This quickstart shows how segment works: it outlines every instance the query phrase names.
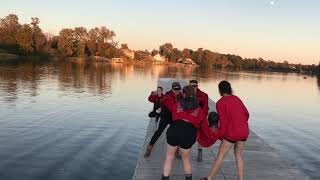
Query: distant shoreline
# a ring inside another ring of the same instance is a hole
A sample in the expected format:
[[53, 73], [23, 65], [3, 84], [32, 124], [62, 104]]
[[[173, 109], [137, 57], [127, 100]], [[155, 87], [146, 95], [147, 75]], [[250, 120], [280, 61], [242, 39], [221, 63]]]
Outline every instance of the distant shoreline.
[[[29, 56], [31, 55], [24, 56], [16, 54], [6, 53], [0, 53], [0, 62], [8, 62], [12, 61], [13, 62], [29, 60], [39, 60], [43, 58], [45, 58], [50, 61], [60, 61], [65, 60], [63, 61], [80, 62], [104, 62], [108, 63], [113, 61], [112, 60], [107, 58], [97, 56], [91, 57], [67, 57], [63, 58], [58, 56], [53, 57], [47, 56], [37, 55]], [[304, 75], [320, 75], [320, 73], [309, 71], [302, 71], [300, 72], [296, 70], [291, 70], [269, 69], [237, 69], [230, 67], [221, 68], [212, 66], [213, 69], [220, 70], [225, 70], [231, 72], [266, 72], [287, 73], [294, 73]], [[128, 63], [147, 64], [158, 66], [182, 67], [186, 67], [197, 68], [195, 67], [204, 68], [211, 68], [192, 64], [175, 63], [171, 62], [156, 63], [152, 61], [136, 60], [125, 60], [124, 63]]]

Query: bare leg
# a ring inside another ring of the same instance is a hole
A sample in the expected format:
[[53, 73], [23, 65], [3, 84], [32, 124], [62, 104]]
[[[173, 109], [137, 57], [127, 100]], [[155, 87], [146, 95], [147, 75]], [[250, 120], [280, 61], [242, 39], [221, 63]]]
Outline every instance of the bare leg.
[[171, 172], [173, 159], [174, 159], [175, 152], [177, 148], [177, 146], [172, 146], [168, 144], [167, 147], [166, 158], [164, 163], [163, 172], [163, 176], [169, 176]]
[[219, 150], [216, 161], [215, 162], [209, 174], [208, 179], [209, 180], [210, 180], [215, 176], [219, 169], [225, 157], [231, 148], [233, 144], [228, 142], [229, 141], [223, 140], [222, 141], [220, 145]]
[[237, 143], [236, 141], [234, 148], [234, 152], [236, 160], [237, 165], [238, 179], [239, 180], [243, 180], [243, 173], [244, 165], [242, 157], [243, 152], [245, 144], [245, 142], [243, 141], [238, 141]]
[[186, 175], [191, 174], [192, 174], [192, 167], [190, 161], [190, 155], [191, 149], [184, 149], [180, 148], [182, 153], [182, 159], [184, 170]]

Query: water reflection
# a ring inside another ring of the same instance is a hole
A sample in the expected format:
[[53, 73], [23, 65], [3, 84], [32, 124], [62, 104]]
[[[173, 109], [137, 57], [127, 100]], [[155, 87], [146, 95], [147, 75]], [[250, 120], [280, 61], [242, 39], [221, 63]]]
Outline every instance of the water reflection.
[[5, 99], [3, 100], [9, 102], [14, 101], [19, 98], [17, 97], [20, 91], [23, 95], [36, 96], [40, 93], [38, 92], [39, 88], [40, 80], [42, 78], [45, 72], [45, 69], [41, 68], [36, 62], [30, 62], [32, 63], [16, 64], [15, 65], [15, 66], [7, 68], [0, 69], [0, 78], [1, 84], [0, 89], [1, 87], [2, 91], [7, 93], [8, 94], [1, 96]]
[[[146, 115], [152, 106], [146, 99], [151, 90], [155, 88], [157, 79], [163, 77], [170, 77], [199, 80], [201, 89], [208, 93], [212, 99], [217, 100], [220, 96], [217, 89], [218, 82], [224, 79], [231, 81], [237, 95], [241, 96], [251, 112], [251, 127], [263, 136], [271, 145], [276, 147], [287, 158], [295, 162], [313, 176], [318, 177], [318, 164], [314, 165], [314, 161], [320, 162], [316, 153], [320, 151], [318, 146], [314, 144], [320, 137], [316, 127], [319, 127], [318, 116], [319, 103], [314, 98], [320, 96], [315, 86], [320, 89], [320, 76], [316, 76], [317, 86], [314, 77], [305, 80], [302, 76], [294, 74], [255, 72], [231, 72], [221, 71], [211, 68], [199, 68], [192, 66], [174, 66], [154, 65], [146, 63], [130, 63], [80, 62], [63, 62], [58, 61], [50, 63], [26, 62], [6, 65], [7, 69], [0, 69], [0, 157], [5, 157], [6, 163], [2, 162], [0, 166], [0, 179], [21, 179], [22, 175], [12, 172], [15, 170], [27, 174], [25, 179], [62, 179], [56, 175], [61, 175], [60, 169], [66, 169], [65, 179], [102, 179], [110, 172], [119, 179], [131, 179], [139, 152], [144, 139], [146, 124]], [[287, 112], [302, 112], [293, 115]], [[309, 107], [302, 111], [300, 107]], [[7, 104], [15, 106], [7, 108]], [[87, 172], [81, 173], [85, 168]], [[303, 157], [298, 155], [304, 153]], [[19, 162], [29, 162], [28, 164]]]

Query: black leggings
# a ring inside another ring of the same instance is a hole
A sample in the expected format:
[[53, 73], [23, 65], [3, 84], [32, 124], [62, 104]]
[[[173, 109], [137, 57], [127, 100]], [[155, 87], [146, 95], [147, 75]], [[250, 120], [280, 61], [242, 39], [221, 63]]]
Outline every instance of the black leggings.
[[164, 130], [166, 129], [167, 125], [169, 125], [172, 121], [172, 116], [170, 112], [167, 110], [169, 109], [163, 108], [161, 113], [160, 120], [158, 128], [154, 133], [149, 144], [152, 145], [154, 145], [158, 139], [161, 135]]

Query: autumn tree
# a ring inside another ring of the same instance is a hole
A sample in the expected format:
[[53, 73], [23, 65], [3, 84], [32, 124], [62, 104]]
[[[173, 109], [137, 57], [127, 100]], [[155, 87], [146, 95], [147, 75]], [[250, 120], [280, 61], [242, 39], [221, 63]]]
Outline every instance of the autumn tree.
[[88, 33], [87, 34], [87, 29], [83, 27], [76, 27], [74, 30], [74, 40], [73, 51], [75, 56], [78, 57], [85, 57], [86, 54], [85, 53], [87, 39]]
[[29, 24], [24, 24], [19, 30], [16, 35], [16, 40], [18, 44], [25, 54], [30, 54], [34, 52], [33, 42], [32, 35], [32, 26], [31, 28]]
[[89, 52], [89, 56], [90, 55], [92, 56], [97, 55], [98, 49], [98, 40], [99, 32], [99, 28], [98, 29], [97, 27], [92, 29], [88, 32], [88, 36], [87, 47]]
[[166, 43], [162, 45], [161, 45], [159, 49], [159, 51], [160, 55], [161, 55], [170, 60], [171, 59], [171, 55], [173, 54], [171, 54], [173, 49], [173, 45], [170, 43]]
[[107, 55], [107, 48], [111, 48], [113, 39], [115, 37], [115, 33], [104, 26], [101, 26], [98, 33], [98, 54], [101, 56], [106, 57]]
[[181, 53], [184, 59], [185, 58], [191, 58], [192, 50], [185, 48], [184, 48]]
[[40, 52], [45, 45], [46, 43], [46, 38], [44, 34], [39, 26], [40, 21], [39, 18], [35, 17], [33, 17], [31, 18], [32, 22], [31, 21], [32, 29], [32, 46], [34, 51], [36, 52]]
[[58, 49], [59, 53], [64, 57], [71, 57], [73, 54], [74, 44], [74, 39], [73, 34], [74, 36], [74, 30], [72, 29], [63, 29], [59, 32]]
[[153, 51], [152, 49], [151, 55], [154, 56], [159, 53], [159, 50], [154, 49]]
[[9, 14], [9, 15], [5, 17], [0, 19], [0, 43], [5, 44], [16, 44], [16, 37], [15, 37], [21, 26], [18, 21], [19, 20], [17, 15], [11, 14]]
[[121, 49], [129, 49], [128, 46], [128, 44], [121, 44]]

